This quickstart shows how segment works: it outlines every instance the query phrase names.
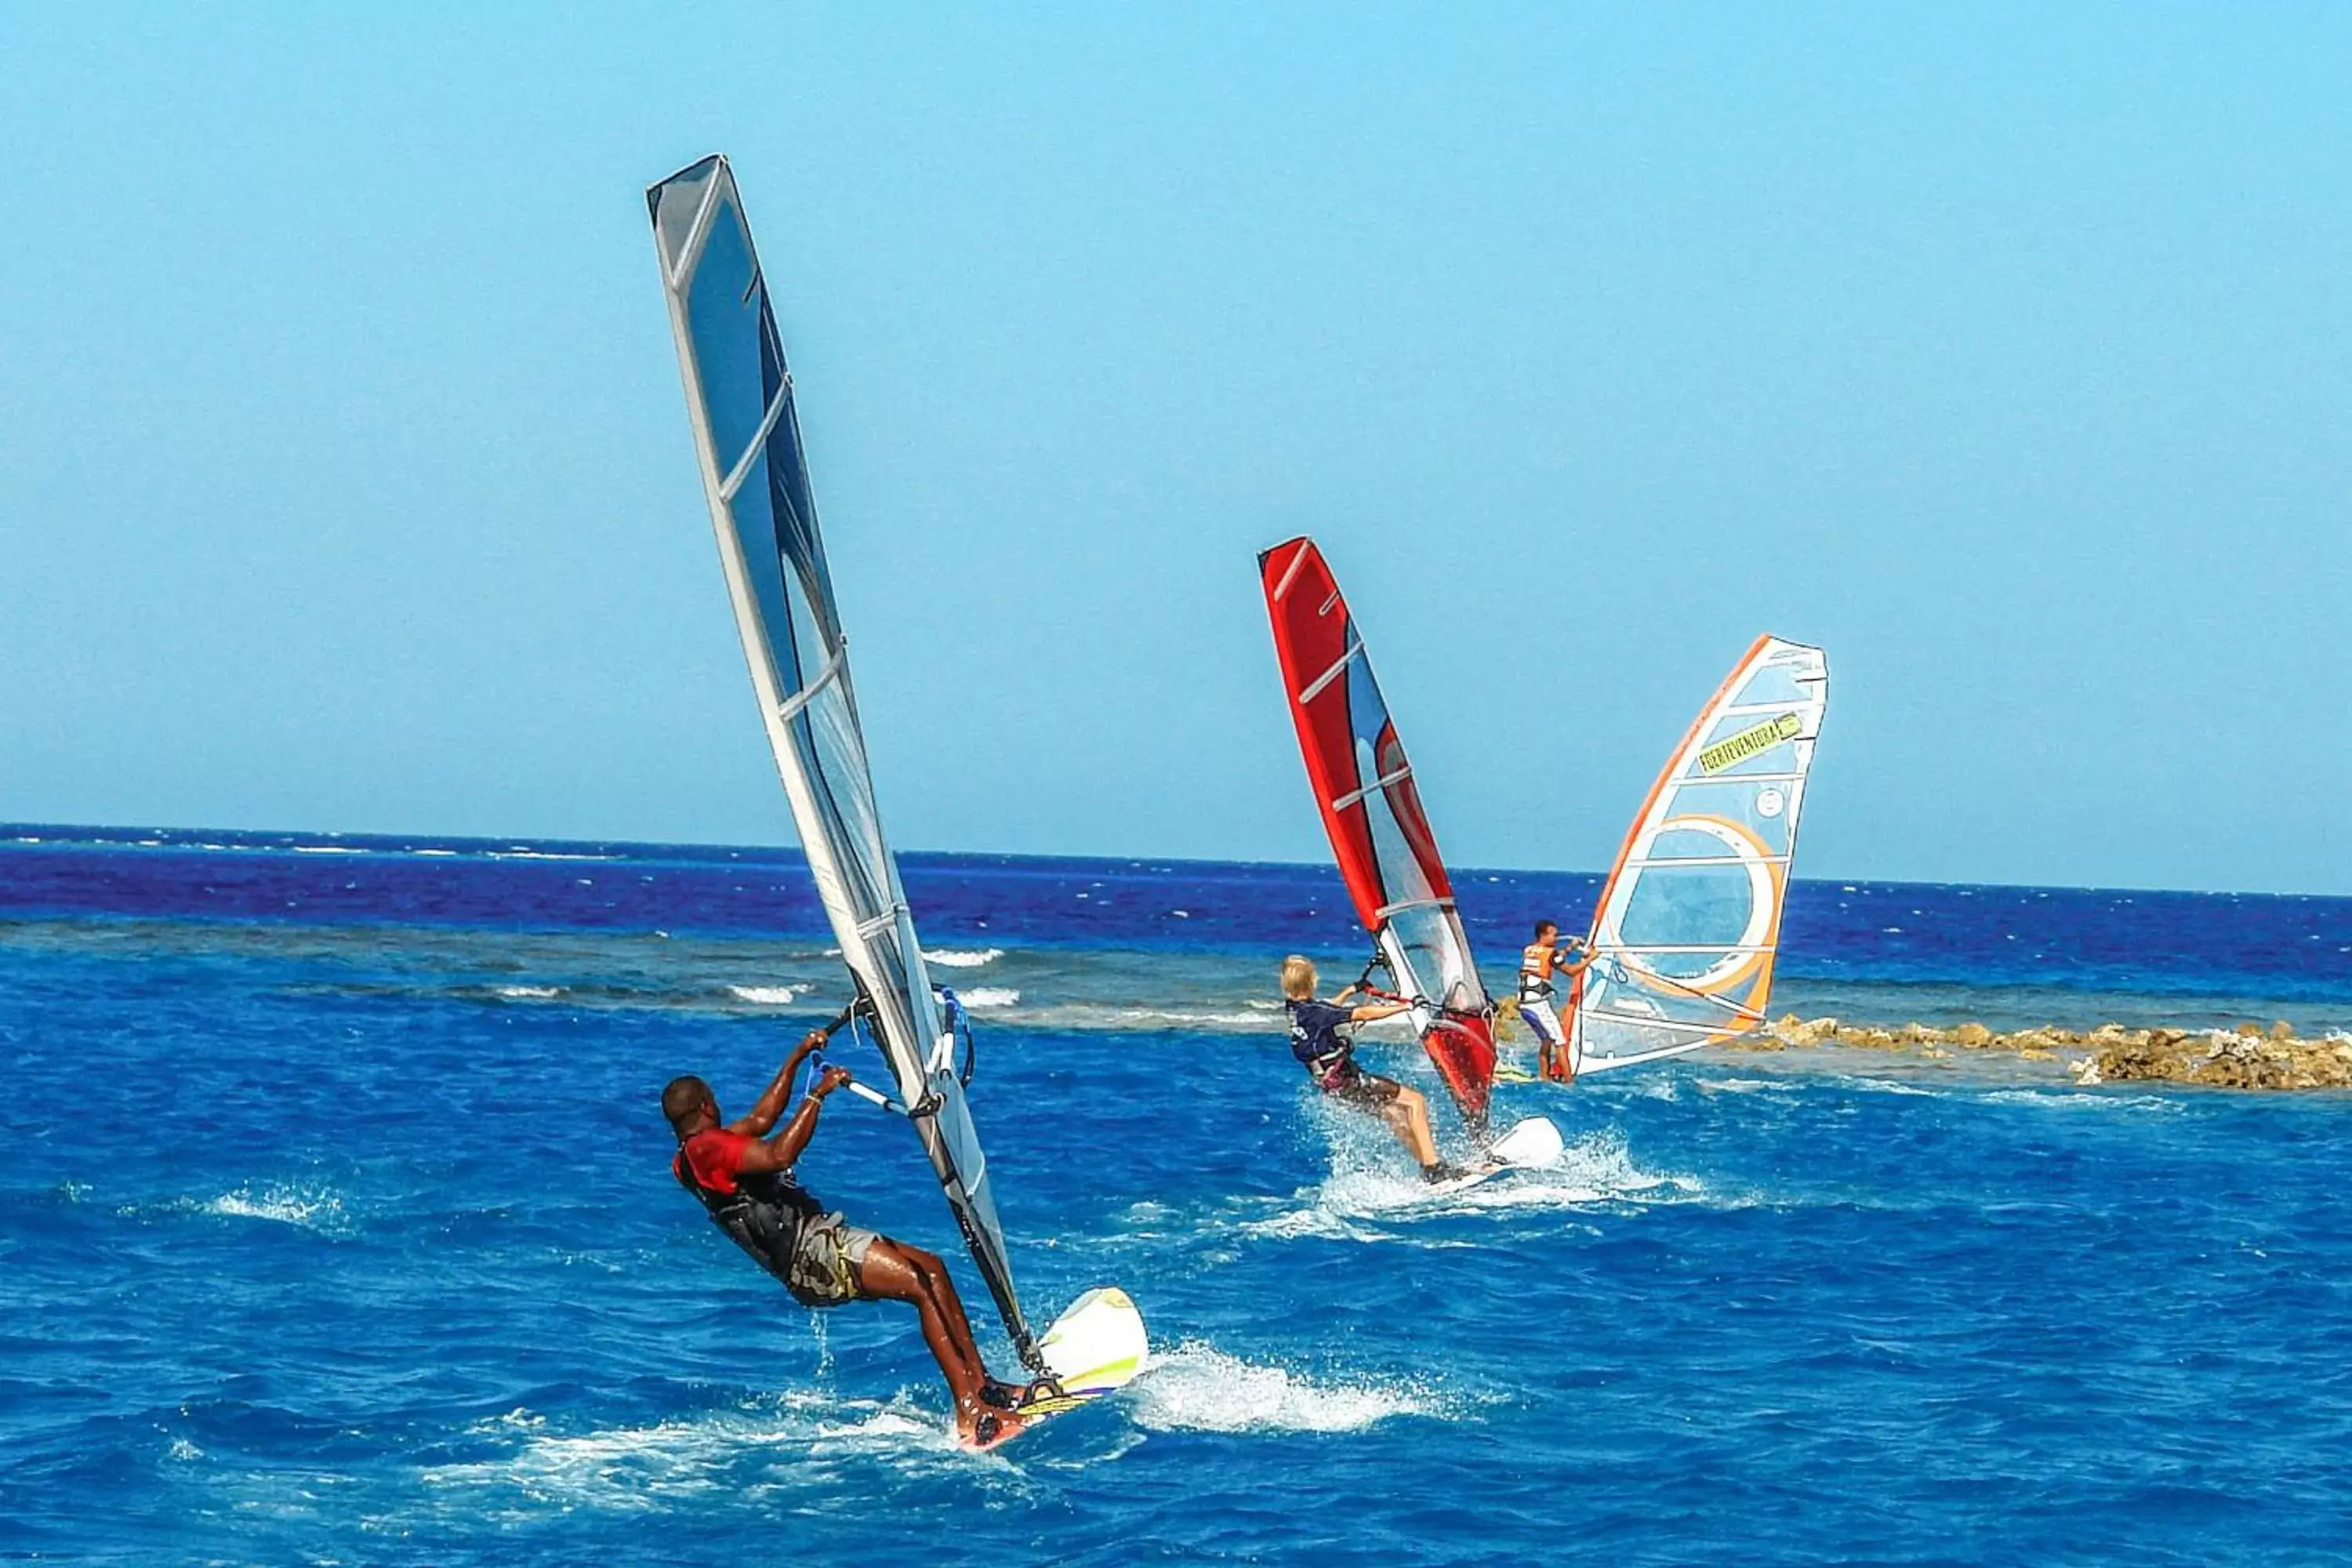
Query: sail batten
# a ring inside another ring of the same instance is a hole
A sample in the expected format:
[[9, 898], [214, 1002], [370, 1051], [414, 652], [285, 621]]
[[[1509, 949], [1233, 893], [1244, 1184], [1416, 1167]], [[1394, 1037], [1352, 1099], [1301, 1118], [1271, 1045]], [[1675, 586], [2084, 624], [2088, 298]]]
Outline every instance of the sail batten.
[[1601, 895], [1589, 942], [1596, 962], [1576, 981], [1570, 1058], [1582, 1074], [1664, 1058], [1744, 1033], [1763, 1020], [1780, 942], [1781, 916], [1806, 784], [1826, 705], [1828, 665], [1821, 649], [1767, 636], [1748, 649], [1668, 758], [1626, 837]]
[[698, 462], [731, 605], [763, 722], [810, 870], [877, 1044], [971, 1254], [1024, 1361], [1039, 1363], [1015, 1290], [985, 1161], [961, 1084], [935, 1044], [945, 1032], [892, 853], [881, 828], [846, 651], [817, 521], [781, 336], [731, 172], [723, 158], [710, 157], [651, 187], [648, 200]]
[[1302, 536], [1262, 552], [1259, 564], [1282, 679], [1314, 797], [1360, 921], [1372, 935], [1395, 990], [1412, 1004], [1412, 1021], [1465, 1120], [1476, 1131], [1485, 1126], [1495, 1067], [1490, 1001], [1476, 972], [1448, 878], [1422, 806], [1412, 770], [1373, 675], [1368, 653], [1334, 577], [1312, 541]]

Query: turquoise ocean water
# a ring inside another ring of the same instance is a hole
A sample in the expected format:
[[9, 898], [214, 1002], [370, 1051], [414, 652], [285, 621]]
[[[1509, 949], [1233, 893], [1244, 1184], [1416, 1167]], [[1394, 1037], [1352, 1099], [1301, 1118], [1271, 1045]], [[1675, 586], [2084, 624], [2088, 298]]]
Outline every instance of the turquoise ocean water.
[[[982, 1024], [974, 1095], [1024, 1293], [1041, 1318], [1093, 1283], [1123, 1283], [1148, 1314], [1160, 1356], [1130, 1390], [984, 1458], [953, 1448], [943, 1394], [905, 1315], [879, 1306], [811, 1315], [736, 1255], [671, 1182], [654, 1094], [671, 1073], [697, 1069], [741, 1103], [844, 983], [788, 852], [0, 828], [0, 1555], [72, 1562], [402, 1563], [875, 1562], [906, 1555], [1030, 1563], [2268, 1563], [2338, 1561], [2352, 1532], [2351, 1103], [2070, 1083], [2057, 1066], [1709, 1054], [1565, 1090], [1507, 1086], [1505, 1111], [1553, 1115], [1570, 1144], [1561, 1165], [1432, 1199], [1387, 1142], [1311, 1100], [1274, 1026], [1270, 963], [1298, 948], [1350, 974], [1362, 958], [1335, 878], [1306, 868], [911, 856], [907, 880], [936, 963]], [[1809, 883], [1792, 896], [1783, 1003], [1874, 1021], [2293, 1023], [2308, 1035], [2352, 1026], [2352, 901]], [[813, 1189], [858, 1220], [954, 1256], [952, 1228], [904, 1124], [839, 1102], [803, 1168]], [[1582, 922], [1591, 878], [1467, 873], [1464, 901], [1490, 970], [1536, 914]], [[1366, 1055], [1425, 1080], [1412, 1044], [1371, 1038]]]

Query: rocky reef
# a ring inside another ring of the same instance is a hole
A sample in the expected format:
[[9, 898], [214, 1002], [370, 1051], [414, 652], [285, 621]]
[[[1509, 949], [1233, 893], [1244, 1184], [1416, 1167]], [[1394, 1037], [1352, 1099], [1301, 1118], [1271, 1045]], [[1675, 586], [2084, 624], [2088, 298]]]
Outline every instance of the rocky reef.
[[2352, 1037], [2302, 1037], [2284, 1020], [2265, 1029], [2249, 1022], [2231, 1030], [2184, 1031], [2106, 1025], [2085, 1033], [2048, 1026], [2000, 1034], [1974, 1022], [1946, 1028], [1915, 1023], [1895, 1026], [1852, 1024], [1830, 1016], [1803, 1021], [1792, 1015], [1727, 1046], [1731, 1050], [1774, 1051], [1801, 1047], [1834, 1047], [1916, 1054], [1930, 1059], [1948, 1059], [1960, 1052], [2003, 1052], [2026, 1060], [2062, 1063], [2080, 1085], [2137, 1080], [2163, 1080], [2228, 1089], [2273, 1089], [2352, 1088]]

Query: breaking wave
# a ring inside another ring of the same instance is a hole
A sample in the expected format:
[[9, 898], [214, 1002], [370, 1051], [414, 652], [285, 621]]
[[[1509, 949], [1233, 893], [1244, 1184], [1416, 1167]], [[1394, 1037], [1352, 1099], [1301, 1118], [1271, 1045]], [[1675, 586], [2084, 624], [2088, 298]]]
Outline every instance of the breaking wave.
[[924, 950], [924, 960], [928, 965], [940, 968], [966, 969], [984, 967], [1003, 956], [1003, 950], [994, 947], [977, 950], [959, 950], [955, 949]]
[[786, 1006], [793, 1005], [797, 998], [809, 993], [814, 988], [807, 984], [759, 985], [755, 984], [730, 984], [726, 988], [735, 998], [759, 1005]]

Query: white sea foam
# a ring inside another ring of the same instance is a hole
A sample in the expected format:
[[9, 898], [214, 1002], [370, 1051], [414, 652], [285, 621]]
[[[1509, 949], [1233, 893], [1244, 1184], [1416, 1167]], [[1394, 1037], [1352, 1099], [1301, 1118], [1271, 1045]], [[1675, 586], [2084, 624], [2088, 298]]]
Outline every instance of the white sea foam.
[[2067, 1112], [2146, 1111], [2159, 1114], [2179, 1114], [2185, 1109], [2179, 1101], [2158, 1094], [2085, 1093], [2071, 1087], [2053, 1089], [2014, 1089], [1993, 1091], [1982, 1096], [1987, 1103], [2023, 1105]]
[[368, 854], [368, 850], [360, 847], [344, 846], [327, 846], [296, 845], [291, 847], [295, 854], [358, 856]]
[[993, 947], [976, 950], [959, 950], [955, 949], [924, 950], [925, 963], [934, 967], [954, 969], [969, 969], [983, 967], [1003, 956], [1003, 950]]
[[1386, 1382], [1315, 1381], [1277, 1365], [1253, 1363], [1195, 1342], [1185, 1342], [1165, 1354], [1155, 1355], [1130, 1388], [1137, 1423], [1150, 1429], [1227, 1432], [1356, 1431], [1390, 1417], [1434, 1413], [1440, 1406], [1426, 1387]]
[[1796, 1092], [1795, 1086], [1778, 1080], [1744, 1079], [1697, 1079], [1697, 1087], [1706, 1092], [1738, 1094], [1764, 1093], [1784, 1094]]
[[339, 1233], [350, 1227], [341, 1198], [331, 1189], [317, 1185], [278, 1184], [257, 1189], [246, 1185], [197, 1205], [201, 1212], [226, 1217], [251, 1218], [287, 1224], [326, 1234]]
[[1941, 1089], [1923, 1087], [1893, 1078], [1845, 1073], [1830, 1074], [1830, 1081], [1841, 1088], [1862, 1092], [1881, 1093], [1898, 1097], [1943, 1098], [1947, 1091]]
[[740, 1000], [757, 1005], [781, 1006], [792, 1005], [798, 996], [804, 994], [813, 988], [809, 984], [756, 985], [730, 984], [728, 991]]
[[520, 1440], [514, 1452], [485, 1460], [428, 1467], [420, 1473], [425, 1485], [452, 1492], [515, 1491], [529, 1502], [627, 1512], [655, 1511], [719, 1492], [735, 1493], [781, 1470], [800, 1471], [846, 1457], [870, 1458], [906, 1468], [945, 1468], [972, 1462], [956, 1445], [944, 1412], [930, 1412], [907, 1401], [845, 1400], [805, 1390], [758, 1408], [714, 1412], [654, 1425], [572, 1433], [550, 1430], [545, 1418], [524, 1408], [472, 1426], [477, 1436]]
[[1019, 1003], [1022, 994], [1019, 989], [1007, 987], [978, 987], [957, 993], [960, 999], [966, 1007], [973, 1009], [1003, 1008], [1012, 1006]]
[[1155, 1031], [1176, 1028], [1214, 1031], [1260, 1030], [1268, 1026], [1266, 1018], [1248, 1013], [1224, 1013], [1144, 1007], [1091, 1007], [1079, 1005], [1053, 1018], [1055, 1025], [1066, 1027]]
[[1417, 1246], [1463, 1245], [1373, 1226], [1470, 1213], [1580, 1206], [1610, 1202], [1680, 1203], [1705, 1197], [1705, 1185], [1694, 1177], [1652, 1172], [1635, 1164], [1620, 1136], [1592, 1135], [1568, 1145], [1558, 1159], [1545, 1166], [1514, 1169], [1467, 1188], [1434, 1190], [1417, 1174], [1399, 1166], [1391, 1150], [1367, 1148], [1355, 1135], [1362, 1130], [1348, 1126], [1334, 1151], [1332, 1173], [1317, 1188], [1300, 1194], [1308, 1200], [1303, 1208], [1242, 1225], [1244, 1234], [1278, 1238], [1306, 1235], [1370, 1242], [1409, 1241]]
[[487, 857], [493, 859], [510, 859], [597, 862], [610, 861], [619, 858], [614, 856], [537, 850], [519, 847], [509, 849], [486, 851]]
[[562, 987], [536, 985], [510, 984], [498, 987], [498, 994], [517, 999], [550, 999], [562, 995]]

